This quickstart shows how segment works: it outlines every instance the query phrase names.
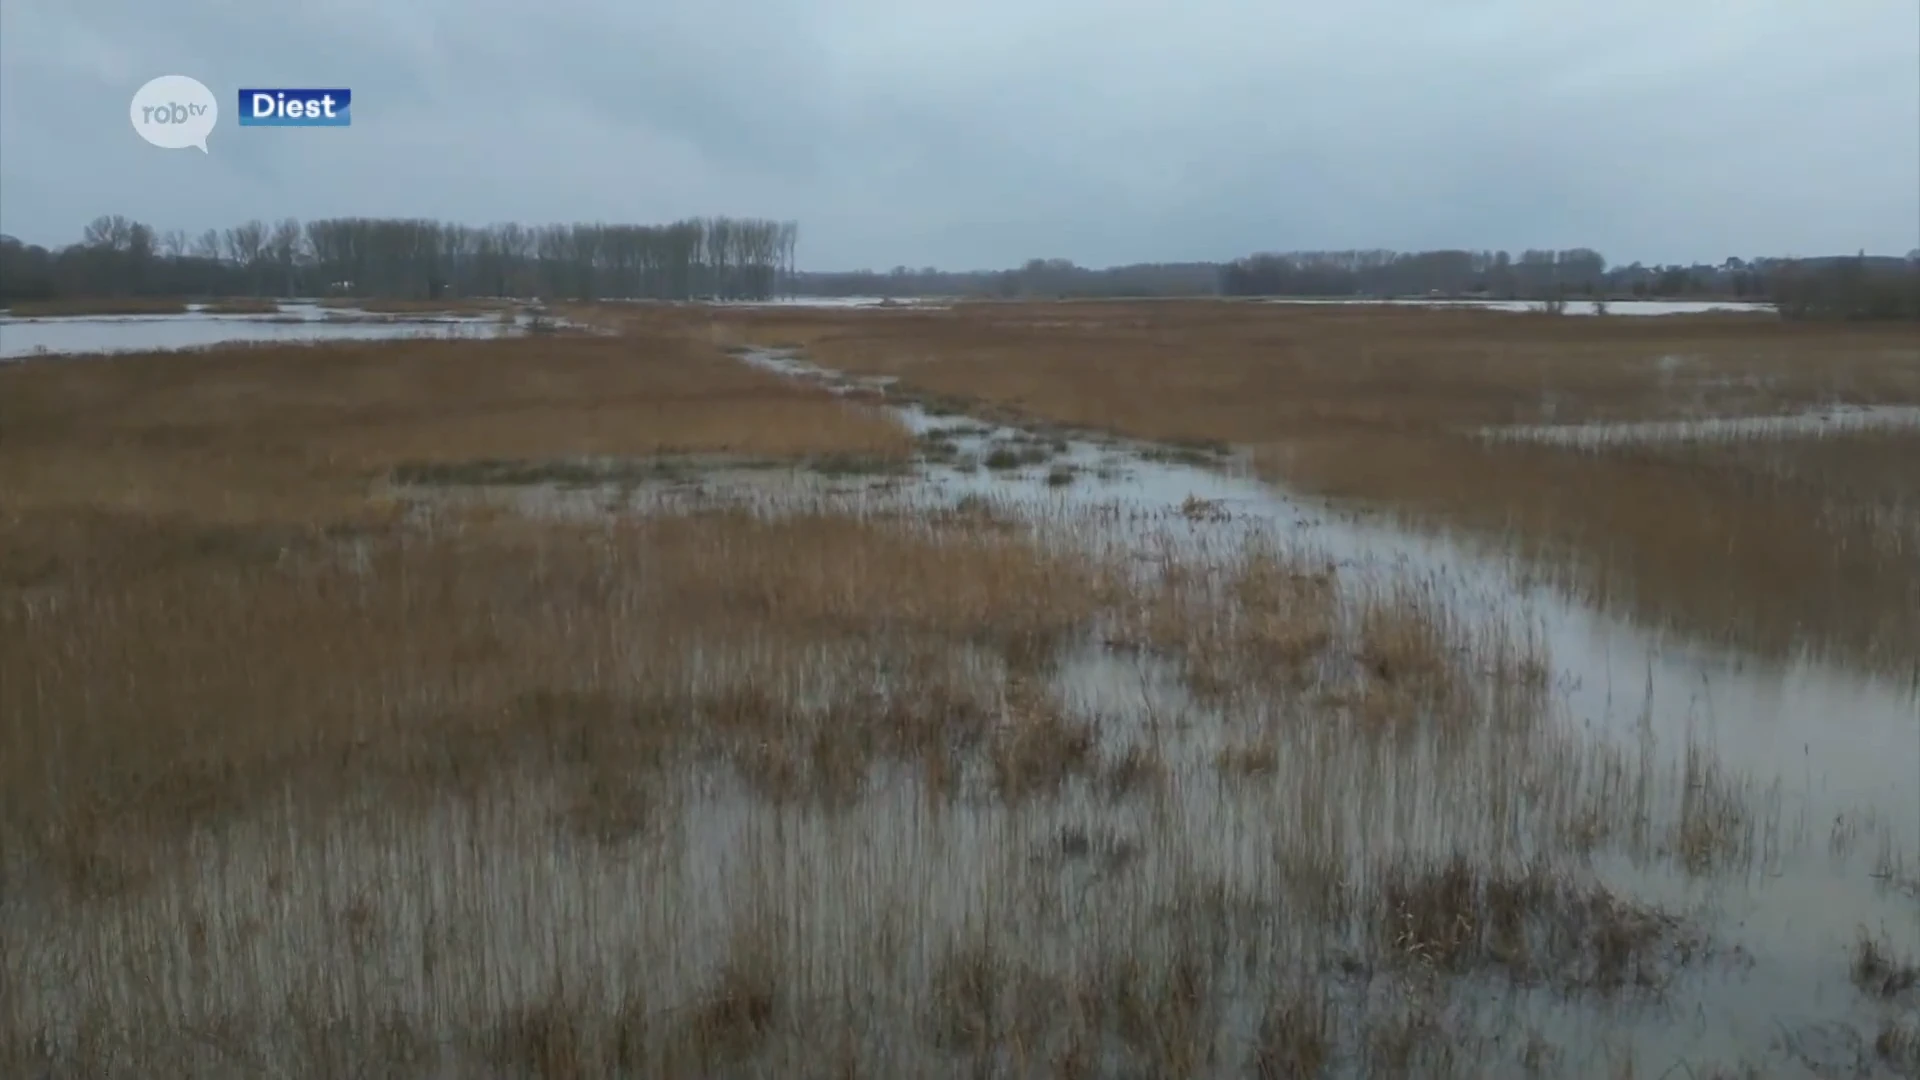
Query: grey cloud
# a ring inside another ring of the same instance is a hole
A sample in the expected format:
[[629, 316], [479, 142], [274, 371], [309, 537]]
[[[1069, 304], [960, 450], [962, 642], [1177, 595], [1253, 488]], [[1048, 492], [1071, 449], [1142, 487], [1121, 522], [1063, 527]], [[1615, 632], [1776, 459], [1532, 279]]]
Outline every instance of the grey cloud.
[[[1920, 7], [1909, 0], [1859, 0], [1843, 5], [1621, 2], [1587, 6], [1492, 0], [1468, 6], [1370, 0], [1334, 5], [1282, 5], [1252, 0], [979, 0], [965, 5], [874, 0], [714, 0], [680, 3], [335, 0], [291, 5], [10, 0], [0, 7], [0, 229], [40, 242], [70, 241], [94, 214], [114, 211], [189, 231], [256, 216], [407, 213], [467, 221], [651, 220], [710, 213], [797, 218], [805, 266], [998, 266], [1047, 255], [1090, 263], [1227, 257], [1263, 247], [1594, 246], [1620, 262], [1920, 246]], [[355, 126], [344, 131], [240, 130], [224, 119], [207, 156], [146, 148], [127, 127], [125, 101], [146, 77], [176, 71], [206, 80], [227, 102], [238, 85], [350, 85], [356, 94]]]

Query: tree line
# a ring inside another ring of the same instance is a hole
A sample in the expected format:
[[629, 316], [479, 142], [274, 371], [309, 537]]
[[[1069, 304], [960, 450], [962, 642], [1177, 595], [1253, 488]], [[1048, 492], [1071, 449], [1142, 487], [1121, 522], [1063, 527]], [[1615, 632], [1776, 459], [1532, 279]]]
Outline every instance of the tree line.
[[1099, 298], [1213, 296], [1220, 293], [1220, 264], [1210, 262], [1142, 263], [1096, 269], [1077, 266], [1070, 259], [1033, 259], [1018, 268], [999, 270], [944, 271], [931, 267], [916, 269], [896, 265], [891, 271], [798, 272], [793, 280], [796, 291], [805, 295], [848, 297], [964, 296], [1015, 299], [1053, 296]]
[[222, 230], [160, 232], [118, 214], [93, 220], [78, 243], [52, 250], [0, 236], [0, 301], [87, 296], [355, 296], [434, 299], [453, 296], [507, 296], [552, 298], [767, 299], [788, 286], [792, 279], [798, 230], [794, 222], [720, 217], [688, 219], [664, 225], [584, 223], [535, 226], [504, 224], [475, 227], [423, 219], [363, 218], [253, 220]]
[[1601, 288], [1607, 263], [1596, 251], [1577, 249], [1567, 252], [1527, 251], [1517, 261], [1505, 252], [1440, 251], [1405, 253], [1383, 250], [1257, 254], [1229, 262], [1143, 263], [1100, 269], [1082, 267], [1062, 258], [1035, 258], [1015, 269], [954, 272], [896, 267], [890, 272], [802, 273], [796, 281], [803, 291], [826, 295], [946, 295], [994, 297], [1257, 296], [1344, 297], [1481, 294], [1514, 298], [1547, 297], [1563, 286], [1578, 290]]
[[948, 272], [933, 268], [796, 273], [794, 291], [819, 296], [1058, 298], [1203, 296], [1337, 298], [1445, 297], [1532, 301], [1556, 311], [1572, 300], [1685, 299], [1769, 302], [1790, 319], [1920, 318], [1920, 248], [1903, 257], [1856, 256], [1789, 259], [1731, 257], [1718, 263], [1613, 266], [1595, 249], [1524, 250], [1520, 252], [1453, 250], [1406, 252], [1371, 250], [1259, 253], [1229, 262], [1145, 263], [1099, 269], [1081, 267], [1064, 258], [1034, 259], [1015, 269]]
[[1773, 268], [1769, 276], [1770, 296], [1784, 319], [1815, 319], [1877, 320], [1908, 319], [1920, 321], [1920, 249], [1916, 249], [1905, 261], [1863, 256], [1786, 261]]
[[793, 222], [715, 217], [655, 225], [586, 224], [465, 226], [424, 219], [342, 218], [248, 222], [191, 236], [110, 215], [94, 220], [78, 243], [52, 251], [0, 235], [0, 302], [79, 296], [347, 295], [406, 298], [473, 296], [758, 300], [776, 295], [1025, 298], [1205, 296], [1371, 298], [1436, 296], [1538, 301], [1555, 308], [1573, 299], [1742, 299], [1773, 302], [1787, 318], [1920, 318], [1920, 248], [1904, 258], [1856, 256], [1804, 259], [1730, 258], [1715, 264], [1614, 266], [1593, 249], [1502, 251], [1491, 250], [1262, 252], [1228, 262], [1140, 263], [1094, 270], [1061, 258], [1034, 258], [1015, 268], [958, 272], [898, 266], [889, 271], [801, 272], [794, 263], [797, 227]]
[[1571, 299], [1729, 299], [1771, 302], [1789, 319], [1828, 318], [1859, 319], [1920, 318], [1920, 248], [1903, 257], [1850, 256], [1803, 259], [1729, 258], [1718, 264], [1609, 266], [1600, 253], [1585, 248], [1560, 251], [1526, 250], [1516, 259], [1505, 252], [1439, 251], [1413, 253], [1359, 252], [1257, 254], [1224, 266], [1221, 290], [1225, 295], [1270, 296], [1385, 297], [1421, 295], [1540, 301], [1556, 307]]
[[1413, 252], [1370, 250], [1262, 253], [1234, 261], [1221, 269], [1221, 291], [1228, 295], [1273, 295], [1338, 297], [1433, 295], [1449, 296], [1482, 295], [1504, 299], [1548, 298], [1563, 293], [1593, 295], [1607, 289], [1607, 261], [1598, 252], [1584, 248], [1564, 250], [1526, 250], [1517, 259], [1505, 251], [1444, 250]]

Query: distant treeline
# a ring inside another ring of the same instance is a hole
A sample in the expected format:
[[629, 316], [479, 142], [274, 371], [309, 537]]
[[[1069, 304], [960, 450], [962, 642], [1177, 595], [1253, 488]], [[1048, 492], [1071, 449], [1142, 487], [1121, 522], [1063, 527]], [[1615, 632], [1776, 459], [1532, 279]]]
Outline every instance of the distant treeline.
[[1007, 270], [943, 271], [930, 267], [916, 270], [901, 266], [888, 271], [798, 272], [794, 280], [795, 290], [802, 295], [905, 297], [917, 296], [1018, 297], [1155, 297], [1212, 296], [1221, 294], [1221, 264], [1209, 262], [1135, 264], [1101, 269], [1082, 268], [1065, 259], [1032, 259], [1020, 268]]
[[1788, 318], [1920, 318], [1920, 249], [1904, 259], [1861, 255], [1811, 259], [1733, 259], [1687, 266], [1610, 266], [1597, 250], [1578, 248], [1564, 251], [1523, 251], [1517, 259], [1505, 251], [1326, 251], [1261, 253], [1231, 262], [1143, 263], [1095, 270], [1061, 259], [1032, 259], [1019, 269], [954, 272], [898, 266], [889, 272], [799, 273], [793, 276], [796, 291], [817, 296], [939, 296], [1014, 297], [1239, 296], [1365, 298], [1437, 296], [1540, 301], [1648, 299], [1729, 299], [1776, 303]]
[[1587, 248], [1559, 251], [1527, 250], [1516, 260], [1505, 252], [1440, 251], [1411, 253], [1377, 251], [1260, 254], [1232, 262], [1222, 269], [1222, 293], [1245, 296], [1477, 296], [1556, 303], [1576, 299], [1730, 299], [1772, 302], [1788, 318], [1920, 318], [1920, 249], [1905, 258], [1857, 256], [1804, 259], [1730, 258], [1719, 264], [1609, 267], [1602, 255]]
[[[1682, 295], [1694, 284], [1683, 270], [1666, 275], [1617, 269], [1610, 279], [1605, 257], [1588, 248], [1558, 251], [1526, 250], [1517, 259], [1504, 251], [1443, 250], [1408, 253], [1380, 250], [1256, 254], [1231, 263], [1222, 268], [1222, 291], [1228, 295], [1385, 296], [1428, 295], [1481, 295], [1501, 299], [1548, 299], [1561, 295], [1602, 296], [1611, 291], [1631, 292], [1630, 277], [1643, 283], [1641, 294]], [[1745, 291], [1742, 282], [1733, 284], [1736, 295]]]
[[1855, 257], [1789, 261], [1774, 266], [1769, 276], [1770, 295], [1783, 317], [1791, 319], [1903, 319], [1920, 320], [1920, 251], [1915, 251], [1906, 261]]
[[88, 296], [308, 296], [334, 294], [383, 297], [510, 296], [559, 298], [764, 299], [776, 295], [792, 272], [797, 226], [792, 222], [716, 217], [656, 225], [567, 224], [530, 227], [514, 224], [473, 227], [422, 219], [338, 218], [311, 221], [249, 222], [191, 237], [180, 231], [161, 232], [116, 214], [95, 219], [80, 242], [54, 251], [0, 235], [0, 302]]
[[1566, 301], [1641, 298], [1771, 300], [1787, 318], [1920, 318], [1920, 249], [1904, 258], [1858, 256], [1805, 259], [1729, 258], [1718, 264], [1613, 266], [1592, 249], [1404, 252], [1369, 250], [1259, 253], [1229, 262], [1146, 263], [1092, 270], [1065, 259], [1033, 259], [1014, 269], [958, 272], [897, 267], [888, 272], [798, 272], [793, 261], [798, 228], [792, 222], [716, 217], [655, 226], [592, 224], [472, 227], [420, 219], [343, 218], [270, 224], [256, 220], [190, 237], [179, 230], [164, 233], [117, 215], [90, 223], [81, 242], [53, 251], [0, 235], [0, 302], [98, 296], [292, 296], [342, 294], [384, 297], [510, 296], [555, 298], [764, 299], [777, 295], [909, 297], [930, 295], [1003, 298], [1241, 296], [1360, 298], [1437, 296], [1539, 301], [1555, 307]]

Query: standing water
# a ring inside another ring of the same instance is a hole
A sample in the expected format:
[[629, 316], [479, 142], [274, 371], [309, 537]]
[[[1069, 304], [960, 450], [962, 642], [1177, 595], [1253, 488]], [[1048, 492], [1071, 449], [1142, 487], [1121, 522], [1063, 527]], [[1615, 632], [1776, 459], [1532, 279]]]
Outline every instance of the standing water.
[[[1656, 871], [1639, 859], [1600, 859], [1601, 876], [1622, 893], [1665, 905], [1710, 908], [1715, 931], [1751, 968], [1750, 975], [1695, 987], [1697, 1022], [1645, 1030], [1633, 1045], [1654, 1060], [1713, 1060], [1764, 1046], [1815, 1072], [1857, 1064], [1849, 1040], [1832, 1033], [1873, 1019], [1852, 1002], [1846, 959], [1864, 935], [1889, 935], [1897, 954], [1920, 952], [1920, 687], [1808, 659], [1774, 663], [1649, 632], [1526, 579], [1514, 562], [1297, 498], [1252, 478], [1223, 459], [1212, 468], [1151, 459], [1134, 449], [1067, 439], [1050, 460], [1008, 471], [971, 467], [1030, 434], [932, 416], [914, 404], [894, 411], [916, 435], [944, 439], [961, 465], [930, 462], [910, 488], [862, 498], [953, 504], [969, 499], [1022, 508], [1029, 517], [1090, 513], [1106, 523], [1106, 541], [1130, 545], [1144, 556], [1167, 541], [1155, 524], [1180, 511], [1188, 544], [1252, 536], [1325, 555], [1348, 591], [1390, 590], [1395, 582], [1439, 590], [1472, 618], [1512, 619], [1536, 632], [1553, 668], [1554, 714], [1567, 733], [1628, 751], [1651, 747], [1695, 797], [1714, 784], [1702, 761], [1744, 779], [1773, 835], [1769, 864], [1731, 879]], [[1885, 409], [1753, 421], [1738, 433], [1910, 425], [1914, 410]], [[856, 383], [777, 351], [753, 351], [745, 362], [841, 388], [885, 391], [884, 379]], [[1604, 429], [1501, 434], [1599, 442], [1675, 435], [1661, 425], [1617, 425]], [[1139, 696], [1137, 675], [1094, 664], [1071, 679], [1118, 682], [1103, 695], [1109, 701]], [[1675, 430], [1708, 438], [1720, 433], [1710, 425]]]
[[493, 314], [410, 317], [378, 315], [351, 308], [323, 308], [314, 303], [286, 302], [271, 314], [213, 314], [193, 309], [181, 314], [29, 317], [0, 316], [0, 361], [45, 355], [91, 354], [196, 348], [235, 342], [309, 342], [406, 338], [493, 337], [513, 333], [525, 323], [524, 316], [508, 322]]

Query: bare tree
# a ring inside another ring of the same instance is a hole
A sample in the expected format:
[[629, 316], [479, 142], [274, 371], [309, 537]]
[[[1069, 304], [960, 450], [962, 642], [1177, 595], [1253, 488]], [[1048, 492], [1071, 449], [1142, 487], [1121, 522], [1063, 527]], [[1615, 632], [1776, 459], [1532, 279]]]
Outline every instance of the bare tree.
[[98, 217], [88, 224], [83, 233], [83, 243], [89, 247], [115, 251], [127, 251], [131, 243], [134, 223], [125, 217], [117, 214]]
[[297, 219], [289, 217], [281, 220], [273, 229], [267, 248], [272, 262], [275, 268], [281, 295], [291, 296], [297, 292], [296, 269], [303, 252], [303, 228]]
[[289, 217], [272, 225], [256, 220], [190, 238], [176, 230], [161, 236], [123, 217], [103, 216], [88, 226], [66, 278], [93, 282], [85, 287], [162, 289], [160, 281], [134, 269], [150, 266], [180, 291], [293, 294], [343, 291], [372, 296], [491, 295], [687, 299], [698, 295], [760, 299], [795, 286], [793, 222], [717, 217], [651, 225], [579, 223], [530, 227], [512, 223], [475, 227], [421, 219], [333, 218], [302, 223]]
[[269, 235], [268, 229], [264, 222], [254, 219], [226, 230], [224, 236], [225, 249], [229, 258], [248, 272], [251, 285], [249, 292], [257, 294], [260, 290], [260, 273]]

